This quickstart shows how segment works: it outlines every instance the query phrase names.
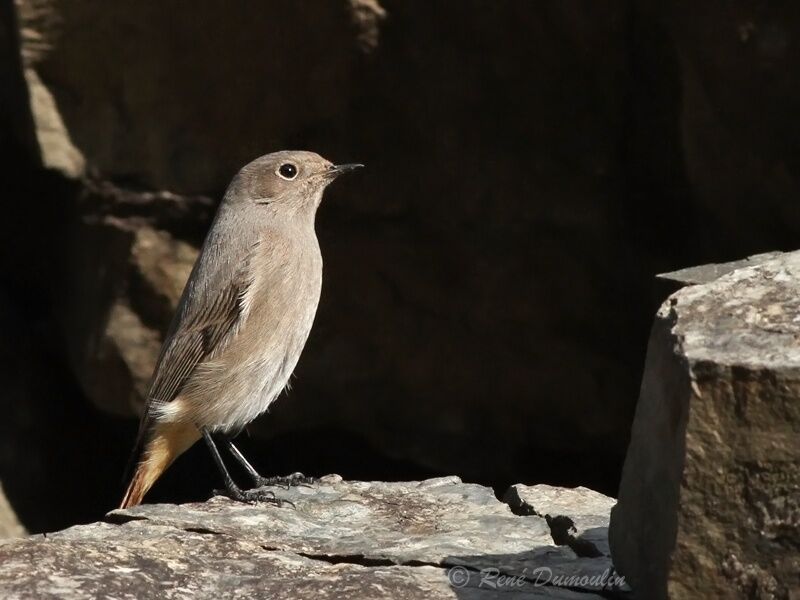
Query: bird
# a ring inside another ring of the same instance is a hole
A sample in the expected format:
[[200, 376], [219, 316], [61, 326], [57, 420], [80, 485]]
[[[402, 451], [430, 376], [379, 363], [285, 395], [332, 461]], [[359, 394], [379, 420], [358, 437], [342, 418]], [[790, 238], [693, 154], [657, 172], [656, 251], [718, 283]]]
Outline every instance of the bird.
[[[229, 184], [183, 291], [158, 357], [145, 400], [131, 465], [136, 465], [119, 508], [135, 507], [174, 460], [202, 437], [223, 479], [226, 495], [241, 502], [281, 502], [272, 492], [258, 489], [267, 484], [298, 484], [311, 480], [300, 473], [285, 477], [262, 478], [231, 440], [269, 407], [287, 385], [311, 331], [322, 289], [322, 257], [315, 229], [315, 217], [326, 187], [340, 175], [364, 166], [358, 163], [337, 165], [310, 151], [281, 151], [259, 157], [241, 168]], [[242, 489], [233, 481], [217, 446], [220, 442], [241, 465], [253, 481], [254, 489]]]

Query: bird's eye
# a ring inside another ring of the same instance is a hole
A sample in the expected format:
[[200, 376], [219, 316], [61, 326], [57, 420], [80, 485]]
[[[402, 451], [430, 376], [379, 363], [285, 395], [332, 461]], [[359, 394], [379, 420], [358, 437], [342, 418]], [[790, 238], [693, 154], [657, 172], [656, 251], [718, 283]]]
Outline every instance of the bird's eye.
[[289, 163], [285, 163], [280, 166], [278, 170], [278, 174], [283, 178], [287, 180], [292, 180], [296, 177], [297, 173], [297, 167], [293, 164]]

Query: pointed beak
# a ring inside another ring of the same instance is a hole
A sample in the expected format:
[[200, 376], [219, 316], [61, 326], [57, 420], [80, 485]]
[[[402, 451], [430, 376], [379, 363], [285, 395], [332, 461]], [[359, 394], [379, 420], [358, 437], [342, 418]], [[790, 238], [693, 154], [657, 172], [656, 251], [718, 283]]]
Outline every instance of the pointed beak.
[[325, 174], [332, 179], [337, 177], [340, 175], [351, 172], [357, 169], [364, 167], [364, 165], [359, 163], [352, 163], [348, 164], [334, 165], [329, 168]]

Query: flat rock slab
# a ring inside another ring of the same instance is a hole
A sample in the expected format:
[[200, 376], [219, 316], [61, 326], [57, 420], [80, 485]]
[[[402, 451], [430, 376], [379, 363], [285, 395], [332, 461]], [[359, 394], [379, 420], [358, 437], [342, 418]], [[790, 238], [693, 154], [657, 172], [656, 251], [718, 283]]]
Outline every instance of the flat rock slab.
[[[278, 496], [292, 502], [296, 507], [240, 504], [221, 497], [189, 505], [148, 505], [110, 512], [104, 522], [74, 527], [52, 534], [7, 542], [0, 546], [0, 595], [4, 598], [128, 598], [151, 597], [178, 598], [498, 598], [552, 598], [597, 600], [603, 597], [626, 597], [627, 589], [615, 575], [608, 555], [581, 558], [568, 545], [555, 545], [546, 519], [537, 515], [520, 516], [495, 497], [491, 489], [450, 478], [405, 483], [347, 482], [330, 475], [311, 487], [271, 488]], [[582, 519], [577, 502], [571, 513], [576, 522]], [[608, 526], [609, 503], [604, 526]], [[524, 493], [526, 486], [514, 486]]]
[[736, 270], [759, 265], [781, 256], [781, 252], [769, 252], [751, 256], [744, 259], [722, 263], [714, 263], [690, 267], [657, 275], [658, 279], [674, 283], [676, 287], [682, 287], [710, 283]]

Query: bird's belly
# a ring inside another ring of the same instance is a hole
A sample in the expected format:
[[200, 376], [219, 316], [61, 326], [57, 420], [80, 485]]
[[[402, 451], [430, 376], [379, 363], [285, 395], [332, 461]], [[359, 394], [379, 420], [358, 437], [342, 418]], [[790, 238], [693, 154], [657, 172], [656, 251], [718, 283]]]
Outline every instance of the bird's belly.
[[196, 425], [218, 431], [234, 432], [239, 430], [265, 411], [286, 386], [298, 361], [313, 322], [313, 312], [309, 318], [294, 319], [286, 327], [273, 323], [271, 328], [250, 328], [246, 334], [236, 339], [216, 357], [198, 366], [181, 398], [189, 410], [183, 412], [191, 415]]
[[222, 400], [208, 413], [208, 427], [217, 430], [229, 432], [238, 431], [264, 412], [286, 386], [294, 368], [296, 359], [290, 365], [288, 357], [285, 361], [265, 360], [255, 361], [242, 369], [235, 375], [227, 379], [230, 392], [224, 395]]

